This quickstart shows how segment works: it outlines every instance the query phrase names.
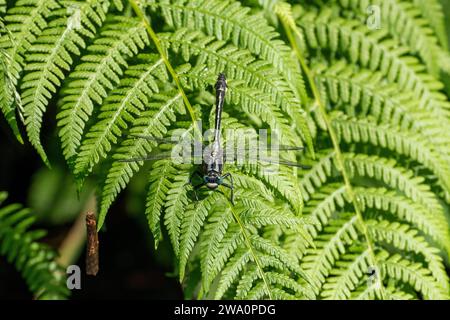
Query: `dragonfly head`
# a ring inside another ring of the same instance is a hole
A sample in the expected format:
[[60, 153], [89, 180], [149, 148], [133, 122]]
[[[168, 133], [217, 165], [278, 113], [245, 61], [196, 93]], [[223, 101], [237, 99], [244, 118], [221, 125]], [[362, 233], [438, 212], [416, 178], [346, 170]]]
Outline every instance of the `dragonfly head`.
[[220, 183], [220, 177], [214, 172], [212, 172], [205, 176], [204, 175], [204, 180], [208, 189], [213, 190], [217, 189]]

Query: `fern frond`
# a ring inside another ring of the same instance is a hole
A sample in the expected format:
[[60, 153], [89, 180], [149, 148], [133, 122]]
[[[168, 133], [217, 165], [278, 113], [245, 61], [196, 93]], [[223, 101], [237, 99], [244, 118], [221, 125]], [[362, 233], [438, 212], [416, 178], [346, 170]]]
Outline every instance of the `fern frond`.
[[2, 34], [0, 40], [0, 48], [6, 49], [13, 62], [9, 66], [9, 73], [13, 76], [16, 86], [22, 69], [24, 61], [24, 54], [31, 45], [33, 41], [37, 38], [47, 25], [48, 17], [52, 11], [60, 8], [60, 4], [56, 1], [52, 0], [19, 0], [7, 12], [4, 19], [7, 24], [7, 30], [11, 33], [13, 41], [9, 41], [9, 34]]
[[395, 222], [390, 224], [388, 221], [379, 221], [369, 220], [367, 223], [369, 231], [376, 241], [387, 243], [401, 250], [411, 251], [422, 255], [424, 258], [427, 264], [431, 274], [435, 279], [441, 289], [443, 295], [447, 295], [449, 287], [448, 279], [442, 262], [442, 258], [438, 255], [438, 250], [429, 246], [422, 237], [417, 236], [417, 231], [406, 226]]
[[[234, 254], [229, 260], [221, 274], [218, 286], [215, 293], [215, 299], [219, 299], [237, 282], [237, 287], [239, 291], [235, 293], [242, 298], [256, 298], [260, 299], [267, 296], [289, 295], [289, 290], [293, 287], [298, 297], [311, 297], [313, 294], [308, 286], [293, 285], [292, 281], [282, 281], [286, 279], [282, 274], [287, 270], [303, 277], [307, 277], [299, 267], [292, 259], [293, 258], [282, 249], [274, 245], [269, 241], [255, 235], [249, 237], [250, 246], [246, 249], [238, 248]], [[272, 273], [263, 270], [267, 267], [275, 268], [277, 272], [280, 275], [277, 279], [271, 278]], [[282, 285], [283, 289], [277, 289], [277, 285]], [[249, 266], [247, 265], [250, 261], [256, 263]]]
[[271, 63], [286, 80], [292, 83], [291, 87], [297, 94], [301, 94], [301, 98], [306, 99], [303, 80], [299, 67], [295, 62], [290, 54], [289, 48], [283, 44], [283, 42], [277, 39], [278, 35], [267, 23], [261, 14], [249, 14], [250, 9], [241, 6], [239, 2], [235, 1], [207, 0], [190, 1], [184, 0], [165, 0], [158, 2], [163, 16], [167, 24], [172, 27], [178, 29], [182, 27], [187, 27], [193, 30], [201, 30], [210, 36], [214, 35], [219, 40], [231, 40], [236, 47], [250, 50], [253, 54], [261, 56], [262, 58]]
[[[431, 6], [428, 2], [425, 6], [430, 7], [430, 9], [421, 11], [417, 9], [416, 4], [424, 6], [424, 1], [418, 1], [416, 0], [412, 3], [407, 1], [389, 0], [379, 0], [371, 2], [371, 5], [376, 5], [380, 7], [381, 11], [381, 23], [387, 25], [385, 28], [392, 34], [398, 42], [409, 47], [413, 53], [418, 53], [425, 65], [426, 64], [429, 71], [434, 75], [438, 75], [439, 70], [439, 66], [436, 59], [438, 54], [441, 49], [438, 44], [438, 41], [434, 32], [429, 26], [429, 22], [421, 17], [421, 12], [430, 12], [432, 7], [437, 5], [437, 1], [432, 1]], [[339, 2], [346, 8], [352, 8], [365, 13], [367, 9], [367, 2], [360, 0], [356, 1], [340, 0]], [[434, 22], [439, 24], [443, 22], [439, 18], [433, 14]], [[434, 12], [436, 12], [436, 8], [433, 8]]]
[[412, 92], [403, 90], [396, 84], [384, 84], [382, 75], [365, 69], [357, 71], [342, 60], [330, 66], [318, 64], [315, 69], [316, 78], [319, 82], [326, 99], [337, 105], [344, 104], [343, 109], [348, 116], [355, 116], [359, 118], [371, 115], [377, 123], [391, 125], [406, 130], [419, 133], [430, 142], [434, 149], [446, 156], [449, 154], [448, 145], [450, 137], [439, 119], [419, 107], [419, 103]]
[[334, 220], [327, 226], [325, 228], [322, 233], [315, 237], [314, 242], [316, 249], [309, 249], [302, 260], [302, 266], [308, 273], [310, 278], [314, 279], [317, 290], [322, 286], [331, 271], [335, 261], [343, 254], [346, 252], [345, 246], [350, 244], [358, 238], [358, 220], [356, 215], [343, 215], [340, 220]]
[[430, 75], [424, 72], [424, 68], [417, 59], [407, 54], [408, 48], [398, 48], [396, 42], [388, 38], [385, 30], [370, 31], [367, 27], [362, 27], [358, 21], [352, 21], [341, 19], [330, 19], [330, 13], [326, 10], [318, 16], [308, 13], [297, 22], [303, 31], [308, 46], [312, 49], [329, 49], [333, 55], [339, 53], [347, 57], [353, 63], [357, 63], [373, 71], [378, 70], [392, 83], [397, 83], [402, 90], [410, 90], [419, 101], [419, 107], [430, 111], [438, 117], [442, 124], [448, 124], [450, 105], [446, 96], [439, 91], [444, 88], [443, 84]]
[[[283, 126], [279, 119], [281, 110], [288, 114], [294, 121], [296, 128], [304, 139], [309, 149], [313, 149], [311, 137], [305, 120], [303, 111], [299, 108], [300, 101], [289, 86], [288, 82], [278, 75], [277, 71], [266, 62], [257, 59], [247, 51], [231, 45], [225, 46], [226, 41], [217, 41], [213, 36], [206, 36], [198, 31], [189, 31], [189, 29], [182, 28], [171, 34], [161, 34], [160, 38], [163, 44], [171, 47], [174, 52], [180, 53], [185, 61], [190, 61], [193, 56], [197, 56], [197, 65], [205, 65], [209, 72], [216, 74], [224, 71], [230, 79], [236, 78], [241, 80], [242, 86], [235, 86], [230, 82], [231, 101], [241, 100], [246, 108], [254, 112], [255, 104], [255, 94], [261, 96], [262, 92], [256, 92], [256, 88], [263, 92], [270, 93], [266, 96], [270, 102], [265, 112], [271, 112], [277, 117], [271, 117], [261, 114], [266, 120], [270, 119], [275, 129]], [[254, 88], [255, 93], [249, 96], [247, 88]], [[287, 134], [288, 130], [283, 130], [283, 134]], [[273, 122], [278, 119], [278, 123]]]
[[[65, 272], [55, 261], [57, 257], [56, 253], [46, 245], [38, 242], [46, 233], [44, 230], [29, 230], [30, 226], [35, 222], [35, 218], [30, 214], [30, 210], [24, 208], [16, 203], [0, 208], [0, 254], [6, 256], [8, 263], [13, 263], [17, 269], [24, 277], [30, 291], [34, 293], [35, 297], [39, 299], [63, 299], [68, 297], [70, 293], [66, 286], [65, 279]], [[0, 192], [0, 204], [5, 200], [7, 196], [5, 192]]]
[[61, 101], [61, 112], [57, 115], [64, 156], [68, 161], [75, 155], [79, 146], [86, 122], [91, 115], [95, 104], [101, 104], [107, 95], [107, 91], [119, 83], [124, 69], [128, 66], [126, 59], [137, 54], [140, 49], [149, 44], [148, 36], [142, 22], [136, 20], [116, 17], [105, 24], [101, 32], [101, 37], [97, 38], [87, 49], [89, 54], [82, 56], [82, 61], [69, 76], [67, 85], [63, 90], [63, 97]]
[[154, 163], [152, 169], [149, 174], [149, 186], [146, 203], [146, 214], [150, 229], [152, 232], [155, 244], [155, 249], [156, 249], [162, 236], [161, 232], [160, 219], [161, 213], [168, 195], [171, 185], [171, 179], [175, 176], [177, 172], [170, 160], [161, 160]]
[[153, 94], [159, 92], [158, 84], [156, 82], [157, 78], [163, 82], [169, 81], [162, 60], [150, 55], [139, 55], [140, 63], [129, 67], [124, 73], [120, 85], [110, 93], [100, 108], [99, 113], [96, 117], [96, 122], [94, 126], [88, 130], [83, 140], [78, 154], [74, 163], [74, 173], [81, 181], [91, 172], [94, 165], [99, 162], [100, 158], [105, 158], [110, 150], [113, 143], [117, 143], [117, 139], [133, 120], [139, 116], [141, 112], [145, 110]]
[[197, 238], [211, 207], [220, 197], [218, 193], [213, 193], [213, 194], [201, 200], [197, 203], [193, 203], [187, 206], [180, 224], [180, 228], [179, 261], [180, 271], [179, 276], [181, 281], [183, 280], [185, 272], [186, 265]]
[[[184, 106], [181, 98], [181, 94], [176, 93], [171, 96], [153, 96], [157, 102], [150, 103], [150, 108], [146, 111], [141, 113], [139, 117], [134, 120], [130, 130], [130, 134], [148, 136], [152, 136], [161, 138], [167, 132], [167, 128], [176, 118], [175, 113], [181, 114], [185, 113]], [[103, 188], [102, 193], [98, 223], [98, 229], [102, 226], [108, 210], [117, 195], [127, 184], [136, 171], [143, 165], [143, 161], [135, 162], [121, 162], [115, 161], [108, 170]], [[128, 138], [122, 142], [112, 156], [113, 159], [130, 159], [138, 157], [144, 157], [152, 150], [155, 145], [154, 141], [142, 139]]]
[[20, 96], [14, 84], [15, 82], [13, 76], [9, 72], [8, 67], [12, 62], [7, 52], [1, 49], [0, 50], [0, 108], [4, 116], [12, 130], [15, 136], [19, 142], [24, 143], [20, 133], [16, 117], [16, 110], [21, 113], [22, 107]]
[[365, 278], [367, 269], [369, 270], [370, 263], [369, 256], [369, 252], [367, 249], [363, 251], [353, 249], [351, 252], [342, 256], [338, 262], [336, 262], [336, 268], [331, 271], [332, 276], [328, 278], [326, 283], [323, 286], [323, 290], [321, 294], [325, 299], [338, 300], [346, 300], [350, 298], [352, 292], [356, 289], [362, 278]]
[[175, 255], [179, 255], [179, 242], [181, 220], [184, 213], [184, 208], [187, 206], [188, 202], [186, 183], [189, 179], [189, 170], [180, 170], [178, 174], [174, 177], [169, 189], [164, 207], [165, 207], [164, 224], [167, 229]]
[[422, 183], [424, 179], [421, 177], [416, 177], [413, 172], [395, 166], [395, 161], [373, 156], [369, 156], [361, 154], [357, 155], [351, 154], [347, 154], [346, 159], [346, 164], [352, 176], [364, 176], [376, 179], [383, 182], [392, 188], [400, 191], [413, 200], [423, 205], [428, 209], [438, 215], [444, 215], [442, 206], [438, 201], [435, 195], [429, 191], [429, 186]]
[[423, 206], [404, 197], [398, 195], [394, 192], [378, 188], [373, 188], [369, 189], [365, 188], [358, 188], [357, 190], [358, 196], [364, 207], [385, 211], [393, 214], [401, 220], [409, 223], [438, 243], [441, 248], [445, 248], [446, 251], [449, 252], [450, 235], [448, 230], [445, 226], [445, 217], [443, 216], [437, 215], [427, 209]]
[[202, 290], [208, 292], [210, 288], [210, 285], [214, 279], [223, 267], [237, 247], [243, 240], [241, 231], [237, 225], [232, 226], [234, 221], [230, 208], [223, 210], [217, 204], [211, 211], [209, 218], [202, 236], [205, 240], [200, 242], [201, 265], [202, 277]]
[[428, 24], [433, 28], [434, 32], [439, 40], [439, 44], [446, 50], [448, 49], [448, 40], [445, 23], [445, 19], [443, 7], [441, 2], [437, 0], [414, 0], [413, 2], [420, 10], [420, 14], [426, 19]]
[[250, 251], [245, 249], [246, 248], [239, 247], [231, 258], [228, 259], [228, 261], [222, 271], [220, 281], [216, 290], [214, 298], [217, 299], [221, 299], [227, 291], [233, 284], [238, 278], [240, 273], [244, 270], [247, 265], [251, 260], [251, 255]]
[[[361, 204], [361, 208], [364, 212], [369, 209], [374, 209], [383, 211], [392, 215], [400, 221], [408, 222], [437, 243], [442, 248], [449, 252], [450, 234], [446, 226], [446, 221], [445, 216], [436, 215], [423, 206], [403, 196], [398, 195], [395, 191], [389, 191], [383, 188], [369, 188], [357, 187], [355, 190], [356, 195]], [[336, 183], [323, 185], [312, 197], [303, 211], [309, 217], [321, 222], [319, 227], [307, 226], [309, 232], [314, 238], [320, 230], [322, 225], [327, 225], [336, 210], [343, 209], [349, 200], [344, 186]]]
[[387, 125], [378, 125], [371, 121], [366, 120], [350, 119], [343, 114], [339, 112], [331, 115], [333, 124], [339, 138], [348, 143], [368, 143], [395, 151], [398, 154], [402, 154], [422, 164], [431, 171], [438, 177], [440, 184], [445, 190], [447, 200], [450, 196], [450, 159], [447, 161], [439, 154], [433, 150], [432, 146], [423, 139], [420, 135], [405, 131], [401, 131], [394, 127]]
[[48, 160], [40, 140], [40, 133], [43, 115], [47, 108], [48, 102], [65, 77], [64, 72], [70, 70], [74, 56], [80, 55], [80, 50], [85, 48], [85, 38], [92, 38], [98, 26], [102, 24], [105, 18], [103, 3], [96, 1], [78, 2], [72, 1], [65, 4], [74, 10], [63, 8], [53, 12], [54, 18], [31, 45], [27, 52], [25, 70], [26, 74], [22, 79], [22, 99], [24, 106], [25, 123], [29, 139], [40, 155], [44, 162], [48, 164]]
[[[252, 297], [256, 294], [263, 297], [287, 295], [298, 296], [311, 296], [312, 293], [307, 285], [299, 284], [294, 284], [294, 279], [287, 280], [290, 275], [294, 274], [302, 279], [307, 279], [307, 275], [300, 268], [297, 260], [275, 242], [263, 236], [258, 236], [257, 231], [262, 226], [276, 226], [277, 219], [285, 220], [286, 228], [297, 230], [304, 227], [305, 221], [297, 217], [291, 211], [281, 211], [283, 218], [278, 218], [276, 212], [265, 212], [264, 216], [258, 216], [257, 212], [262, 207], [268, 207], [263, 197], [249, 190], [239, 191], [238, 199], [247, 199], [252, 194], [253, 205], [249, 207], [246, 203], [239, 201], [239, 205], [233, 206], [221, 195], [214, 196], [214, 204], [208, 202], [209, 213], [205, 212], [205, 207], [202, 203], [214, 195], [209, 196], [194, 207], [188, 206], [189, 210], [187, 214], [204, 212], [194, 217], [201, 218], [202, 230], [199, 242], [199, 256], [202, 275], [202, 284], [201, 291], [217, 299], [225, 295], [245, 299]], [[198, 219], [189, 218], [189, 226], [199, 225], [192, 223]], [[211, 286], [213, 282], [218, 286]], [[206, 214], [210, 217], [205, 220]], [[275, 272], [280, 276], [274, 276]]]
[[6, 0], [0, 0], [0, 16], [4, 16], [3, 15], [6, 11]]
[[0, 23], [1, 30], [0, 35], [0, 54], [2, 59], [1, 74], [1, 94], [0, 107], [18, 140], [22, 141], [18, 128], [15, 116], [16, 108], [22, 118], [23, 108], [17, 88], [19, 79], [24, 63], [24, 55], [32, 43], [47, 25], [47, 18], [50, 14], [52, 10], [58, 9], [60, 6], [56, 1], [52, 0], [47, 1], [43, 0], [22, 0], [16, 2], [14, 6], [10, 8], [4, 17]]
[[[394, 189], [402, 192], [408, 197], [424, 206], [436, 214], [440, 215], [444, 215], [442, 206], [438, 201], [435, 195], [429, 190], [429, 186], [423, 184], [424, 178], [415, 176], [413, 172], [397, 166], [395, 161], [379, 157], [362, 154], [358, 154], [344, 153], [346, 167], [351, 177], [362, 176], [380, 181]], [[334, 163], [334, 151], [321, 158], [312, 168], [304, 174], [301, 184], [302, 193], [308, 199], [308, 194], [312, 194], [316, 189], [324, 184], [331, 175]]]
[[410, 285], [417, 291], [422, 293], [425, 299], [436, 300], [448, 300], [448, 294], [443, 293], [440, 285], [430, 274], [430, 272], [419, 263], [414, 263], [408, 260], [404, 259], [398, 254], [390, 256], [387, 252], [383, 251], [379, 254], [383, 273], [394, 279]]

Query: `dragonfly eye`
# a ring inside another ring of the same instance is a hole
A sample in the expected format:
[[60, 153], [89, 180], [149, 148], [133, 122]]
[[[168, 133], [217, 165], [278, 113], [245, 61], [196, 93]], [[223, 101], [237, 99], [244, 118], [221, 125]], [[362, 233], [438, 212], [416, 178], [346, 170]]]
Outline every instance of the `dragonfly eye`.
[[205, 183], [209, 182], [209, 177], [208, 176], [204, 176], [203, 178]]

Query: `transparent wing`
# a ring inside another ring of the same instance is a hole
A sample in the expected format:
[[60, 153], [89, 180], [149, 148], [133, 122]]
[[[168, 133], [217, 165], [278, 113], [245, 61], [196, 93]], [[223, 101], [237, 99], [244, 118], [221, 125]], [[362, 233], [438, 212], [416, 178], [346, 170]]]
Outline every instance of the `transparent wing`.
[[159, 138], [151, 136], [135, 134], [128, 134], [125, 136], [130, 137], [142, 139], [154, 141], [160, 143], [166, 143], [173, 144], [177, 142], [167, 138]]
[[197, 157], [192, 151], [189, 153], [175, 153], [171, 152], [162, 152], [158, 154], [150, 154], [146, 156], [140, 157], [135, 157], [127, 159], [118, 159], [119, 162], [131, 162], [148, 161], [157, 160], [170, 159], [177, 163], [192, 163], [194, 160], [194, 163], [201, 163], [202, 159], [201, 155]]
[[259, 161], [268, 163], [273, 164], [277, 164], [300, 168], [305, 169], [311, 169], [311, 166], [306, 165], [296, 162], [286, 160], [282, 159], [268, 158], [260, 158]]
[[172, 153], [166, 152], [158, 154], [157, 154], [145, 156], [146, 157], [138, 157], [126, 159], [120, 159], [117, 161], [122, 162], [132, 162], [147, 161], [156, 160], [169, 159], [172, 157]]
[[235, 162], [240, 163], [244, 162], [245, 163], [252, 163], [262, 162], [270, 164], [276, 164], [300, 168], [305, 169], [309, 169], [312, 167], [300, 163], [279, 158], [275, 157], [265, 156], [259, 155], [251, 155], [245, 150], [238, 150], [241, 152], [238, 152], [233, 155], [229, 155], [225, 153], [224, 158], [225, 163], [230, 159]]

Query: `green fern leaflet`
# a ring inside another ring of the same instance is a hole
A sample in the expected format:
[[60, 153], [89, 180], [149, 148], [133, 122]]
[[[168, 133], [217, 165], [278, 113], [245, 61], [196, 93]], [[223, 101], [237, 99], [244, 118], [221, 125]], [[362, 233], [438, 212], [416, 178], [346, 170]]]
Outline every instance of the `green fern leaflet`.
[[[99, 228], [108, 223], [108, 211], [135, 176], [145, 175], [147, 183], [144, 212], [157, 249], [161, 241], [171, 242], [178, 276], [188, 299], [450, 299], [449, 283], [450, 125], [450, 56], [442, 6], [438, 0], [382, 0], [369, 3], [380, 10], [379, 28], [370, 28], [366, 0], [294, 1], [272, 0], [128, 0], [32, 0], [0, 1], [0, 109], [17, 140], [30, 143], [48, 166], [54, 161], [47, 139], [55, 142], [80, 191], [86, 181], [97, 181]], [[187, 182], [196, 168], [161, 158], [147, 164], [119, 160], [143, 157], [153, 152], [172, 152], [171, 147], [155, 141], [181, 131], [187, 135], [195, 133], [200, 118], [205, 131], [213, 125], [214, 83], [219, 72], [224, 72], [229, 80], [222, 125], [229, 129], [244, 129], [255, 134], [260, 128], [276, 132], [286, 145], [305, 146], [307, 151], [289, 159], [310, 165], [306, 171], [283, 166], [275, 176], [263, 165], [228, 166], [235, 179], [236, 205], [231, 204], [227, 193], [200, 191], [198, 202]], [[33, 244], [42, 234], [27, 229], [33, 218], [10, 205], [0, 211], [0, 249], [23, 274], [35, 266], [18, 263], [35, 252], [48, 250]], [[63, 297], [52, 272], [40, 270], [39, 277], [26, 279], [32, 291]], [[47, 116], [55, 113], [56, 137], [43, 136]], [[53, 257], [35, 262], [49, 266]], [[26, 237], [16, 240], [15, 233], [25, 231]], [[138, 135], [151, 136], [156, 140], [135, 139]], [[50, 279], [48, 288], [40, 279]]]

